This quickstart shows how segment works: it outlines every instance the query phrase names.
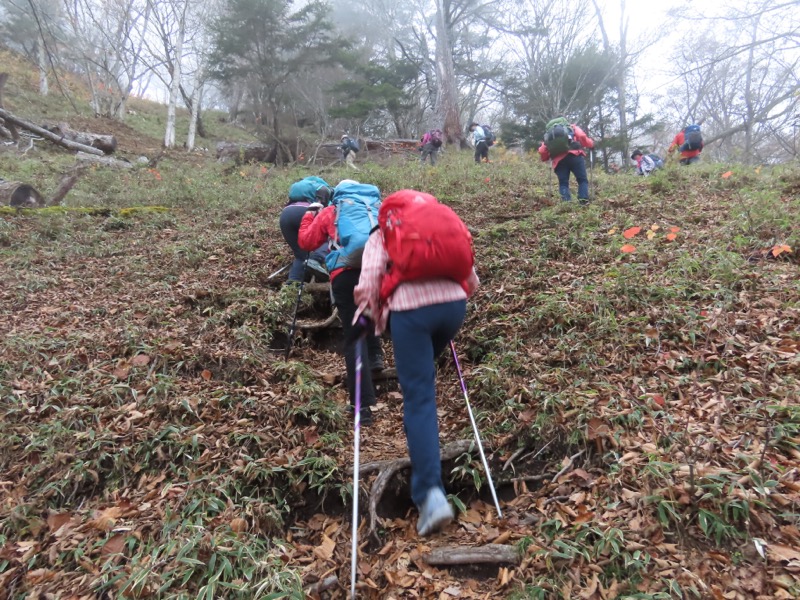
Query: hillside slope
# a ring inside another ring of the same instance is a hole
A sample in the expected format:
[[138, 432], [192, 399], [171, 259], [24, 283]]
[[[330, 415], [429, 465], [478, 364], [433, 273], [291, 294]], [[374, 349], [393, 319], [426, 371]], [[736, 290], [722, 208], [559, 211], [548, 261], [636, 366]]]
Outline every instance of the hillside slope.
[[[556, 202], [549, 193], [547, 167], [529, 158], [493, 153], [494, 163], [476, 166], [468, 155], [448, 151], [437, 169], [400, 159], [390, 166], [365, 165], [358, 177], [386, 191], [423, 188], [454, 207], [475, 233], [477, 267], [482, 281], [456, 343], [505, 517], [498, 520], [474, 449], [468, 449], [471, 432], [458, 380], [450, 358], [441, 359], [437, 380], [443, 446], [457, 450], [445, 464], [448, 491], [462, 511], [442, 534], [419, 540], [405, 470], [376, 465], [361, 479], [359, 598], [794, 598], [800, 594], [800, 172], [708, 165], [688, 169], [673, 166], [648, 179], [595, 174], [594, 201], [587, 207]], [[255, 165], [232, 169], [198, 158], [191, 162], [169, 154], [158, 166], [123, 173], [98, 169], [58, 209], [0, 213], [0, 600], [53, 594], [55, 598], [345, 598], [350, 578], [352, 432], [342, 385], [337, 328], [300, 336], [291, 360], [282, 360], [296, 293], [267, 278], [290, 258], [276, 221], [290, 183], [310, 171]], [[400, 394], [395, 382], [382, 383], [375, 425], [362, 433], [362, 462], [392, 461], [405, 455]], [[518, 553], [502, 562], [435, 568], [423, 558], [435, 548], [457, 556], [459, 549], [497, 544]], [[46, 187], [69, 158], [59, 150], [12, 161], [0, 153], [0, 166]], [[305, 294], [299, 316], [318, 320], [331, 312], [324, 295]], [[368, 500], [375, 496], [379, 521], [369, 533]], [[352, 174], [339, 168], [320, 173], [333, 184]], [[373, 487], [380, 466], [389, 477], [379, 499]]]

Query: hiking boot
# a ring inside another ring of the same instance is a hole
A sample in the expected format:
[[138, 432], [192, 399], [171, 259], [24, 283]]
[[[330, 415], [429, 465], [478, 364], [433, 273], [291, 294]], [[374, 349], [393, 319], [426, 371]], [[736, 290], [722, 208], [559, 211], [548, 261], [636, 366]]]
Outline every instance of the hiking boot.
[[327, 280], [329, 278], [329, 274], [325, 266], [316, 260], [314, 259], [309, 259], [307, 262], [306, 267], [310, 273], [313, 276]]
[[[374, 424], [374, 419], [373, 414], [369, 406], [361, 407], [360, 414], [360, 424], [363, 426], [370, 426]], [[349, 411], [351, 415], [351, 418], [354, 418], [355, 410], [354, 412], [354, 408], [351, 404], [349, 407]]]
[[445, 496], [440, 488], [434, 487], [429, 490], [427, 497], [420, 509], [420, 514], [417, 525], [417, 531], [420, 536], [426, 536], [439, 530], [451, 522], [454, 518], [454, 513]]
[[589, 204], [590, 200], [586, 198], [582, 198], [580, 199], [579, 200], [579, 204], [584, 206]]
[[385, 364], [383, 358], [379, 357], [371, 363], [370, 369], [374, 373], [378, 373], [382, 372], [385, 368]]

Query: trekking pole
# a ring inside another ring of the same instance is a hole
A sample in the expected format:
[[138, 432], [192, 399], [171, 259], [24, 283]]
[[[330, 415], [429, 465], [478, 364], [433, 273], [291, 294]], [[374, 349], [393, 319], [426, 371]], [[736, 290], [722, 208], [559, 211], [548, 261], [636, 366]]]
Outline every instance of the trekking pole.
[[269, 276], [267, 277], [267, 281], [271, 280], [272, 279], [287, 269], [292, 265], [290, 264], [283, 267]]
[[502, 513], [499, 504], [486, 458], [484, 452], [476, 422], [471, 408], [465, 382], [455, 348], [454, 342], [451, 340], [450, 345], [453, 357], [457, 370], [462, 390], [465, 400], [473, 430], [483, 466], [486, 473], [489, 486], [499, 518], [502, 518]]
[[290, 330], [288, 336], [288, 341], [284, 360], [288, 360], [292, 349], [294, 336], [296, 331], [297, 315], [302, 294], [304, 288], [306, 271], [311, 252], [309, 251], [304, 262], [303, 278], [298, 287], [298, 293], [295, 304], [293, 318]]
[[548, 184], [548, 195], [551, 199], [553, 196], [553, 189], [552, 184], [553, 170], [552, 159], [550, 159], [548, 163], [549, 167]]
[[353, 495], [352, 530], [351, 561], [351, 586], [350, 595], [352, 600], [356, 599], [357, 557], [358, 516], [359, 484], [360, 449], [361, 402], [362, 358], [362, 343], [367, 331], [367, 320], [359, 316], [358, 325], [364, 328], [364, 333], [356, 339], [355, 374], [355, 395], [354, 418], [354, 472]]

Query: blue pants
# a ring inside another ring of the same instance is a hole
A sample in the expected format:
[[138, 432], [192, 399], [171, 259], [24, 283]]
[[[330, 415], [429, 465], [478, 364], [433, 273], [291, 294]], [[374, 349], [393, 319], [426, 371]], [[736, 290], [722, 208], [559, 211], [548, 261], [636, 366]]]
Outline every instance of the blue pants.
[[583, 155], [576, 155], [568, 152], [566, 156], [559, 161], [554, 170], [558, 179], [560, 197], [567, 202], [572, 199], [569, 187], [569, 180], [570, 172], [574, 174], [578, 184], [578, 198], [588, 200], [589, 198], [589, 185], [587, 174], [585, 159]]
[[435, 359], [447, 346], [454, 337], [464, 320], [466, 309], [466, 300], [461, 300], [427, 306], [416, 309], [391, 313], [391, 331], [398, 379], [403, 393], [404, 407], [404, 423], [410, 460], [412, 465], [411, 486], [412, 499], [417, 507], [421, 507], [430, 489], [436, 486], [444, 491], [441, 475], [441, 465], [435, 383], [436, 370]]
[[294, 281], [299, 282], [304, 280], [304, 264], [307, 257], [324, 264], [326, 244], [309, 254], [309, 253], [301, 249], [298, 243], [298, 238], [300, 223], [307, 209], [307, 204], [292, 204], [287, 206], [282, 210], [279, 221], [280, 229], [285, 240], [292, 250], [295, 257], [288, 276], [288, 281]]

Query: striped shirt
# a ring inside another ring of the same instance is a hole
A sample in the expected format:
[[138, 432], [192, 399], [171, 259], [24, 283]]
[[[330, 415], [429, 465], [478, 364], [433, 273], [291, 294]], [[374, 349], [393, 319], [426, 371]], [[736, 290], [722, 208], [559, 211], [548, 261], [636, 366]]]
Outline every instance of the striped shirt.
[[[390, 311], [404, 311], [432, 305], [466, 299], [468, 295], [458, 282], [446, 279], [402, 282], [396, 289], [384, 305], [380, 305], [380, 292], [382, 280], [390, 260], [384, 242], [382, 233], [378, 231], [368, 239], [362, 258], [362, 268], [359, 282], [354, 291], [354, 298], [358, 307], [356, 318], [364, 311], [368, 311], [375, 323], [375, 333], [379, 335], [385, 330]], [[479, 281], [474, 269], [466, 282], [470, 295], [478, 288]]]

